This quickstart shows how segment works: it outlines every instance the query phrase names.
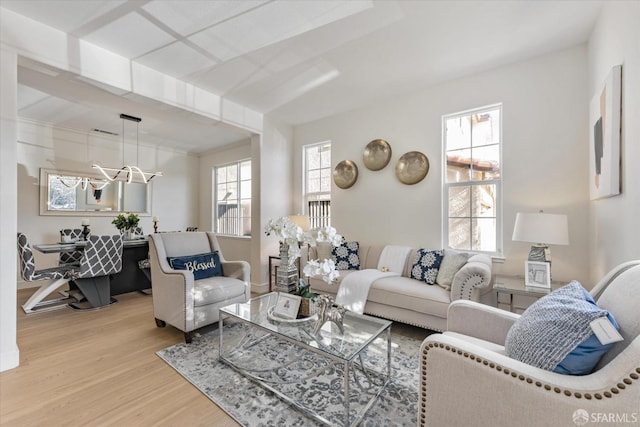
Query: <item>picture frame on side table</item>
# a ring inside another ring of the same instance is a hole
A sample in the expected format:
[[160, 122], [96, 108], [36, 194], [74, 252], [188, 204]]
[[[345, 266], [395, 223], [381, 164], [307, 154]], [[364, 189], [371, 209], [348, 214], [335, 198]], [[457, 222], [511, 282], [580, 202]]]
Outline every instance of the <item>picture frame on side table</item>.
[[550, 289], [551, 287], [550, 262], [525, 261], [525, 284], [526, 286]]
[[277, 316], [288, 319], [296, 319], [298, 313], [302, 298], [301, 296], [294, 295], [282, 292], [279, 292], [275, 307], [273, 313]]

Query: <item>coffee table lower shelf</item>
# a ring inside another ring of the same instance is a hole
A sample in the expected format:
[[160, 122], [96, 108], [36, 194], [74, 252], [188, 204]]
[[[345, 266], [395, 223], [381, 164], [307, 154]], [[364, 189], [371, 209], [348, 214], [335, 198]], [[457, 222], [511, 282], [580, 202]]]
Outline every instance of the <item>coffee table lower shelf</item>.
[[[299, 328], [293, 333], [289, 326], [283, 334], [252, 322], [230, 316], [220, 322], [220, 360], [240, 373], [276, 395], [281, 399], [314, 419], [331, 426], [355, 426], [360, 422], [389, 381], [391, 342], [390, 326], [386, 328], [350, 359], [344, 359], [336, 355], [329, 334], [321, 334], [314, 340], [306, 327]], [[236, 328], [232, 333], [225, 334], [224, 329]], [[295, 338], [296, 332], [302, 336], [300, 340]]]

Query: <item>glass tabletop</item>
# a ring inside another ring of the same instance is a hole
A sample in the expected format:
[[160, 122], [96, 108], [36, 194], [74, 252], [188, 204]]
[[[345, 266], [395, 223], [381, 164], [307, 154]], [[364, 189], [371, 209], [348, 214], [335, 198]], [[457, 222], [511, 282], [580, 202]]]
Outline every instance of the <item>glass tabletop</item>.
[[312, 347], [345, 360], [351, 360], [387, 329], [391, 327], [392, 322], [366, 315], [362, 315], [346, 311], [343, 322], [344, 335], [339, 329], [337, 325], [330, 321], [325, 322], [318, 334], [313, 334], [317, 316], [306, 319], [299, 319], [295, 321], [278, 319], [272, 315], [272, 311], [276, 304], [278, 297], [278, 293], [269, 293], [249, 300], [245, 303], [239, 303], [230, 305], [221, 309], [222, 312], [240, 320], [273, 332], [307, 346]]

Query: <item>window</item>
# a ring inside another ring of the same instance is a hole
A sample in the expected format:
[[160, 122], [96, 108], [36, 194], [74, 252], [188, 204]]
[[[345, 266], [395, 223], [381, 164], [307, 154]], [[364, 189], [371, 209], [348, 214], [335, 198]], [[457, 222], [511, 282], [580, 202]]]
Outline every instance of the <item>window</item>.
[[484, 108], [450, 115], [443, 117], [444, 174], [443, 195], [443, 238], [445, 247], [462, 250], [500, 254], [502, 245], [502, 230], [500, 213], [501, 169], [501, 105], [495, 105]]
[[216, 217], [214, 223], [216, 232], [222, 234], [237, 236], [251, 236], [251, 160], [244, 160], [239, 162], [222, 166], [215, 167], [214, 175], [215, 177], [215, 207]]
[[330, 225], [331, 173], [331, 141], [310, 145], [303, 146], [304, 178], [303, 198], [305, 206], [305, 213], [309, 215], [311, 228], [315, 228]]

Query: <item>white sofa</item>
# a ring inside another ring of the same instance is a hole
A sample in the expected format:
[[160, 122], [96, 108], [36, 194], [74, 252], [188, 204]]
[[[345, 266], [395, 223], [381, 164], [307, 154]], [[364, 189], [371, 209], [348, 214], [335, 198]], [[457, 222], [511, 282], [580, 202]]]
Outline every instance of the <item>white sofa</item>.
[[[491, 282], [491, 260], [489, 256], [480, 254], [470, 256], [466, 264], [462, 266], [454, 276], [450, 291], [436, 284], [430, 285], [418, 280], [410, 278], [411, 269], [417, 250], [413, 249], [407, 258], [403, 272], [401, 276], [382, 278], [372, 283], [364, 310], [365, 313], [437, 331], [445, 331], [447, 324], [447, 311], [452, 301], [461, 299], [479, 301], [481, 290], [488, 287]], [[384, 246], [359, 245], [360, 269], [376, 269]], [[341, 270], [338, 283], [328, 284], [319, 277], [311, 277], [309, 281], [312, 292], [335, 296], [338, 290], [340, 281], [357, 270]], [[310, 253], [310, 259], [317, 258], [317, 253], [313, 248]]]

